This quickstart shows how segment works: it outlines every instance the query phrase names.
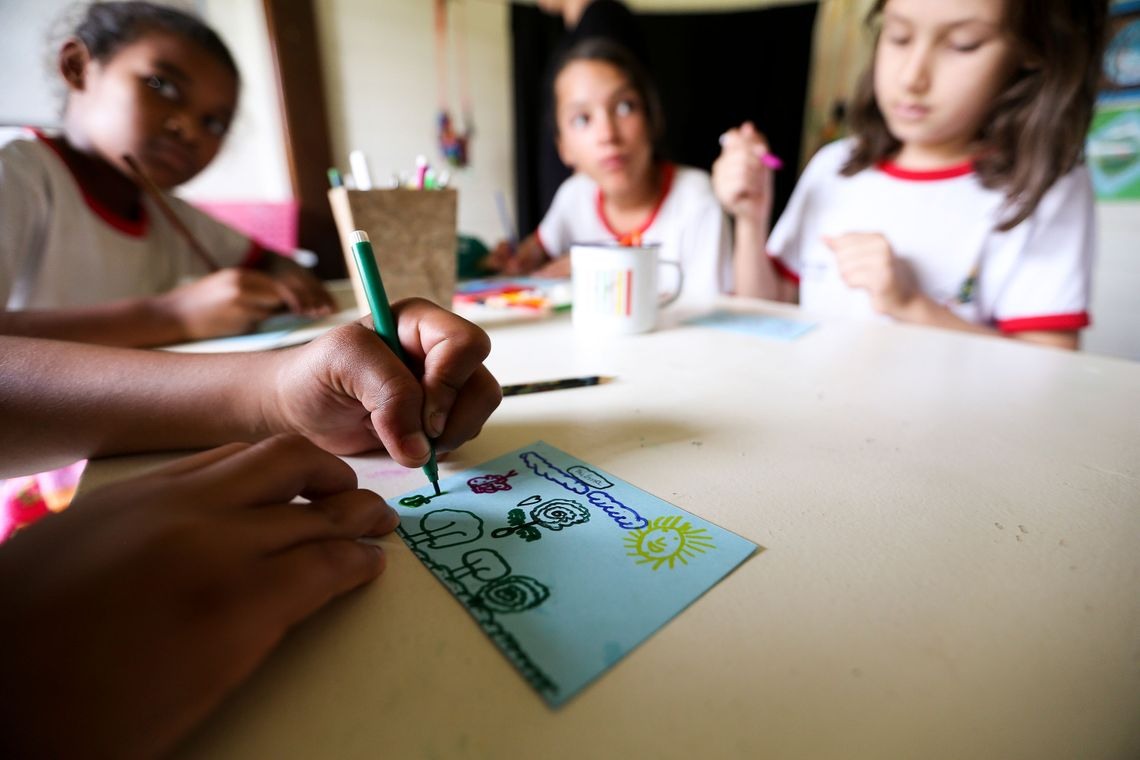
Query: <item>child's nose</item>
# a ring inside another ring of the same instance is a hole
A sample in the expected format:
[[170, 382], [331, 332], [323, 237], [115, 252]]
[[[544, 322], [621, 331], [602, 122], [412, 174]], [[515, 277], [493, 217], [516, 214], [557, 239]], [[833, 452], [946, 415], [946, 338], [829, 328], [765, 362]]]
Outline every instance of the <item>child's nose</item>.
[[602, 117], [596, 120], [597, 128], [597, 136], [600, 141], [605, 142], [610, 142], [614, 140], [617, 133], [616, 117], [614, 113], [606, 112]]
[[907, 90], [911, 92], [925, 92], [930, 85], [933, 51], [930, 45], [920, 43], [913, 46], [908, 55], [900, 72], [900, 79]]
[[164, 126], [168, 131], [177, 135], [183, 140], [187, 142], [192, 142], [196, 141], [199, 135], [197, 133], [198, 129], [195, 121], [190, 115], [183, 112], [177, 112], [169, 115], [167, 118]]

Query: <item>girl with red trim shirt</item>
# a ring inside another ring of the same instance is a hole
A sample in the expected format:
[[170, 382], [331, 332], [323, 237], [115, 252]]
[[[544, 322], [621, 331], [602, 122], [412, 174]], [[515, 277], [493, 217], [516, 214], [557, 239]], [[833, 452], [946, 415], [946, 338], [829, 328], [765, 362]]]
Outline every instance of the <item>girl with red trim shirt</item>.
[[1107, 0], [1046, 0], [1031, 4], [1002, 0], [877, 0], [869, 18], [876, 26], [874, 61], [860, 85], [852, 113], [852, 138], [825, 147], [808, 165], [786, 209], [770, 235], [771, 175], [761, 160], [768, 147], [750, 123], [727, 133], [712, 175], [716, 194], [735, 219], [735, 272], [739, 294], [800, 303], [806, 309], [854, 316], [880, 314], [905, 322], [1004, 336], [1071, 349], [1079, 347], [1079, 330], [1087, 325], [1095, 238], [1093, 198], [1088, 171], [1080, 161], [1095, 98], [1107, 8]]
[[[501, 244], [491, 258], [494, 266], [509, 274], [533, 272], [543, 276], [567, 276], [570, 271], [568, 252], [573, 243], [617, 243], [627, 245], [657, 245], [660, 259], [679, 263], [683, 272], [682, 299], [709, 299], [731, 288], [731, 244], [725, 216], [712, 190], [708, 173], [698, 169], [676, 165], [662, 159], [663, 121], [659, 101], [643, 68], [622, 46], [603, 38], [590, 38], [570, 49], [561, 62], [554, 79], [556, 142], [562, 160], [577, 172], [562, 184], [537, 231], [522, 242], [514, 253]], [[675, 289], [669, 278], [677, 276], [672, 268], [661, 269], [662, 289]]]
[[[58, 68], [67, 88], [62, 134], [53, 137], [27, 130], [0, 140], [0, 324], [0, 333], [127, 346], [150, 346], [245, 332], [276, 310], [319, 315], [331, 311], [332, 299], [317, 279], [289, 259], [261, 250], [246, 237], [165, 193], [202, 171], [219, 151], [236, 108], [240, 80], [235, 63], [220, 38], [197, 18], [171, 8], [142, 2], [93, 3], [58, 53]], [[177, 216], [223, 270], [211, 273], [136, 180], [128, 155], [160, 190]], [[182, 284], [188, 275], [206, 275], [194, 283]]]

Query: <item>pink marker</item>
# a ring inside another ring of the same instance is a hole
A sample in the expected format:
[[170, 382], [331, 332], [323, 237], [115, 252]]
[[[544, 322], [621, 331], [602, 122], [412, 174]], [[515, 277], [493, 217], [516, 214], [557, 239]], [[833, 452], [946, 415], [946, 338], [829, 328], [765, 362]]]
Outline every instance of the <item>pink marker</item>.
[[772, 153], [765, 152], [760, 157], [760, 161], [768, 168], [774, 171], [777, 171], [783, 168], [783, 163], [781, 159]]

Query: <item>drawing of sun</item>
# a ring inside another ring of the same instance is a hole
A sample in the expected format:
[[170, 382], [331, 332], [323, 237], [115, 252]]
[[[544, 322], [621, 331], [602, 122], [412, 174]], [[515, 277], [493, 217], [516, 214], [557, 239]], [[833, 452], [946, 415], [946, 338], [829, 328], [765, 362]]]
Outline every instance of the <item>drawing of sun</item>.
[[651, 564], [654, 572], [667, 562], [669, 569], [673, 569], [678, 560], [683, 565], [688, 565], [688, 559], [715, 547], [707, 530], [703, 528], [695, 528], [688, 522], [683, 522], [683, 516], [676, 515], [660, 517], [652, 521], [647, 527], [629, 532], [624, 540], [628, 556], [639, 557], [637, 564]]

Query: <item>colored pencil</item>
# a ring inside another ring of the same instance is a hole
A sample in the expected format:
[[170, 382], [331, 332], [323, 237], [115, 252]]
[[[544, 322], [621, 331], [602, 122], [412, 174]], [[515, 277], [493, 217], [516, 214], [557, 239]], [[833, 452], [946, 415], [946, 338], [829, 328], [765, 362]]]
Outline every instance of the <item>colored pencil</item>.
[[212, 273], [222, 268], [197, 239], [169, 204], [163, 193], [154, 183], [144, 171], [142, 167], [133, 156], [124, 154], [123, 158], [135, 175], [143, 189], [149, 194], [167, 220], [186, 241], [193, 251]]

